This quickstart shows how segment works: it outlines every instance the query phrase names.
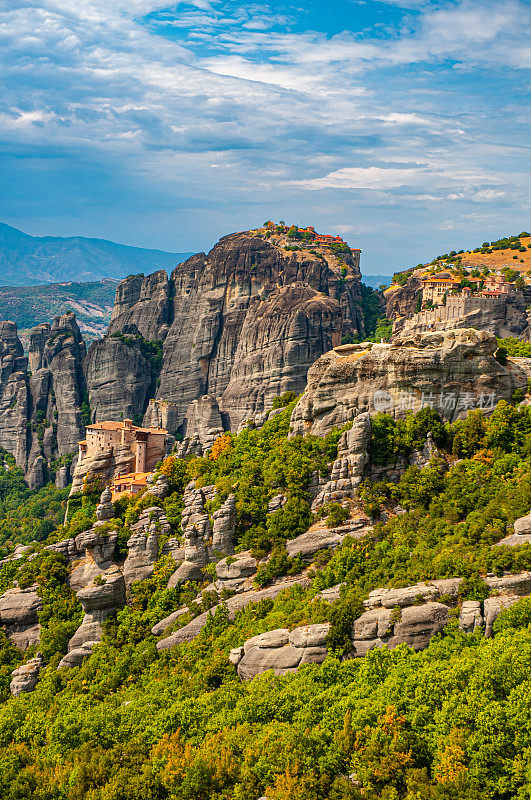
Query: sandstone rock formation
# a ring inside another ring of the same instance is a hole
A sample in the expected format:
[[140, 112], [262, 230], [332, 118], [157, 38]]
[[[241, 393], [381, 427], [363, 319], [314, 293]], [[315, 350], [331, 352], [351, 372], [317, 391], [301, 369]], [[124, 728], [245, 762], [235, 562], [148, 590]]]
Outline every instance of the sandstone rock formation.
[[489, 408], [500, 399], [509, 400], [517, 387], [526, 388], [526, 374], [516, 363], [510, 361], [504, 366], [493, 357], [498, 345], [494, 336], [481, 331], [469, 329], [398, 337], [392, 344], [373, 344], [347, 345], [334, 349], [320, 358], [309, 371], [307, 389], [293, 411], [290, 433], [324, 435], [335, 426], [341, 425], [366, 411], [372, 414], [382, 411], [399, 415], [429, 405], [439, 411], [443, 418], [453, 420], [473, 407]]
[[[161, 271], [151, 276], [131, 276], [119, 285], [108, 336], [90, 350], [87, 362], [87, 380], [96, 419], [117, 418], [127, 404], [135, 414], [146, 410], [146, 424], [154, 424], [154, 414], [171, 433], [184, 423], [191, 436], [201, 428], [211, 431], [236, 425], [241, 418], [263, 409], [277, 393], [290, 389], [301, 391], [309, 364], [338, 341], [342, 325], [345, 333], [358, 333], [363, 330], [358, 260], [346, 252], [340, 262], [331, 250], [287, 252], [283, 246], [249, 231], [223, 237], [208, 254], [197, 254], [175, 268], [169, 279]], [[132, 364], [133, 350], [127, 355], [119, 339], [111, 337], [116, 333], [164, 342], [164, 354], [154, 404], [146, 404], [146, 384], [136, 388], [135, 381], [147, 372], [146, 365]], [[203, 396], [211, 396], [209, 413], [193, 404]], [[131, 363], [125, 373], [122, 361], [128, 356]]]
[[95, 579], [93, 583], [77, 592], [77, 596], [85, 613], [82, 623], [68, 643], [68, 654], [59, 663], [58, 668], [78, 666], [92, 651], [94, 645], [101, 640], [102, 634], [101, 623], [114, 611], [125, 604], [126, 600], [125, 582], [122, 573], [115, 565]]
[[10, 690], [12, 695], [16, 697], [23, 693], [29, 692], [33, 691], [38, 681], [40, 671], [43, 665], [44, 660], [42, 655], [39, 651], [33, 658], [13, 671], [11, 675]]
[[[251, 231], [225, 236], [207, 255], [199, 254], [178, 265], [169, 277], [162, 270], [147, 276], [131, 276], [119, 284], [108, 335], [92, 344], [87, 355], [73, 313], [57, 317], [52, 325], [39, 325], [30, 333], [29, 368], [13, 323], [0, 323], [0, 445], [13, 453], [19, 466], [23, 468], [32, 487], [39, 487], [50, 475], [50, 463], [66, 453], [74, 453], [87, 421], [137, 419], [143, 415], [147, 424], [162, 424], [172, 435], [178, 428], [185, 438], [182, 454], [206, 451], [225, 429], [237, 429], [245, 418], [263, 416], [275, 396], [287, 390], [302, 391], [307, 371], [316, 358], [340, 342], [341, 333], [357, 335], [363, 331], [359, 263], [359, 254], [304, 243], [295, 251], [286, 250], [287, 241]], [[116, 453], [100, 453], [82, 474], [76, 470], [74, 491], [80, 491], [86, 473], [106, 479], [120, 455]], [[67, 485], [71, 469], [61, 467], [56, 478], [58, 487]]]
[[126, 588], [128, 592], [134, 582], [149, 577], [153, 572], [155, 563], [159, 556], [159, 537], [170, 533], [171, 529], [163, 509], [155, 506], [142, 511], [137, 523], [131, 525], [132, 535], [127, 542], [128, 554], [123, 566], [123, 571]]
[[514, 533], [507, 536], [493, 545], [493, 547], [502, 546], [506, 546], [513, 547], [530, 542], [531, 542], [531, 512], [530, 514], [515, 521], [514, 526]]
[[17, 465], [24, 470], [31, 488], [39, 488], [48, 477], [50, 462], [74, 451], [84, 432], [81, 406], [86, 394], [86, 385], [82, 366], [85, 355], [85, 346], [73, 314], [69, 313], [55, 318], [52, 325], [40, 325], [30, 332], [29, 359], [24, 356], [14, 323], [0, 322], [0, 445], [14, 455]]
[[352, 498], [363, 480], [365, 469], [369, 461], [368, 449], [371, 437], [371, 429], [370, 414], [361, 412], [355, 419], [351, 429], [344, 432], [339, 439], [337, 459], [333, 462], [330, 478], [312, 505], [312, 511], [326, 503], [333, 501], [340, 501], [348, 497]]
[[31, 645], [35, 644], [39, 641], [40, 628], [38, 613], [42, 608], [41, 600], [37, 592], [37, 585], [24, 589], [16, 588], [8, 589], [0, 598], [0, 624], [4, 629], [7, 635], [19, 650], [24, 651]]
[[184, 560], [170, 579], [168, 585], [171, 588], [187, 581], [202, 580], [203, 576], [202, 569], [209, 561], [208, 547], [211, 539], [211, 529], [209, 517], [204, 508], [206, 498], [203, 490], [196, 488], [193, 480], [186, 488], [184, 495], [184, 508], [182, 513], [181, 526], [184, 538]]
[[231, 555], [234, 551], [234, 540], [236, 521], [236, 500], [234, 494], [230, 494], [222, 505], [213, 515], [214, 520], [212, 538], [212, 550], [214, 554]]
[[298, 666], [312, 663], [321, 664], [327, 656], [326, 640], [330, 627], [329, 623], [309, 625], [290, 631], [286, 629], [279, 629], [267, 632], [251, 638], [244, 643], [243, 647], [231, 650], [230, 659], [237, 667], [238, 674], [242, 680], [249, 680], [261, 673], [270, 669], [280, 675], [296, 671]]

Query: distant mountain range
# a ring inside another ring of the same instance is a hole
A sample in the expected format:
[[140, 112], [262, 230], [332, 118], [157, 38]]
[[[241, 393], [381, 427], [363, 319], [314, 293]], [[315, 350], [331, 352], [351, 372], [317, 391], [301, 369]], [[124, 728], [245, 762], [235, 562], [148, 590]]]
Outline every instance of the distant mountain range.
[[16, 322], [22, 344], [27, 347], [30, 329], [43, 322], [51, 322], [56, 315], [63, 314], [70, 310], [74, 311], [81, 331], [87, 343], [104, 335], [111, 317], [118, 280], [105, 279], [101, 281], [82, 283], [70, 282], [24, 287], [0, 287], [0, 319]]
[[152, 272], [158, 269], [170, 269], [189, 257], [192, 253], [173, 253], [123, 245], [102, 239], [79, 237], [35, 237], [0, 222], [0, 285], [25, 286], [73, 281], [80, 282], [99, 281], [106, 278], [119, 279], [135, 273]]

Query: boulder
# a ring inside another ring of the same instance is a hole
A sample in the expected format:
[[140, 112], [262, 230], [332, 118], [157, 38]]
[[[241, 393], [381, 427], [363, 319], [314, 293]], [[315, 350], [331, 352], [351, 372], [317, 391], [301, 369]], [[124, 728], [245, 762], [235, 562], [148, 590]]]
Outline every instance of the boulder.
[[514, 524], [514, 533], [507, 536], [493, 545], [493, 547], [502, 546], [514, 547], [531, 542], [531, 514], [529, 514], [516, 520]]
[[309, 625], [294, 630], [290, 632], [286, 629], [279, 629], [270, 631], [251, 638], [244, 643], [243, 648], [236, 648], [231, 651], [229, 658], [231, 662], [236, 665], [239, 676], [244, 680], [250, 680], [258, 674], [271, 669], [277, 674], [282, 675], [296, 670], [299, 665], [312, 663], [321, 664], [327, 656], [326, 641], [330, 626], [328, 622], [323, 624]]
[[31, 659], [26, 663], [14, 670], [11, 674], [10, 690], [12, 695], [16, 697], [21, 694], [33, 691], [38, 681], [40, 671], [43, 665], [43, 658], [42, 654], [38, 652], [35, 657]]
[[460, 613], [459, 622], [460, 629], [466, 633], [473, 633], [477, 628], [482, 626], [484, 622], [480, 601], [463, 601]]
[[250, 555], [250, 551], [246, 551], [238, 554], [236, 556], [223, 559], [216, 564], [216, 578], [215, 585], [218, 592], [220, 592], [224, 589], [229, 589], [235, 591], [239, 591], [249, 584], [248, 579], [256, 574], [258, 567], [258, 562]]
[[37, 591], [39, 586], [35, 585], [25, 589], [15, 588], [7, 590], [0, 598], [0, 624], [4, 629], [7, 635], [19, 650], [24, 651], [31, 645], [35, 644], [39, 641], [40, 628], [38, 613], [42, 608], [42, 603]]

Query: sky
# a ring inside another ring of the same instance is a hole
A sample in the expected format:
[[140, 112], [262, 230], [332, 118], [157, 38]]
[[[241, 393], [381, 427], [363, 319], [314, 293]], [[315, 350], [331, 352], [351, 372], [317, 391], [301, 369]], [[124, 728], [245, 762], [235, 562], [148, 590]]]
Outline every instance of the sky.
[[34, 235], [95, 236], [134, 245], [177, 251], [207, 251], [220, 236], [279, 219], [342, 235], [353, 246], [362, 248], [362, 272], [387, 274], [454, 249], [458, 250], [529, 228], [529, 68], [531, 64], [531, 3], [527, 0], [388, 0], [307, 0], [300, 2], [243, 3], [238, 0], [193, 0], [169, 5], [149, 0], [0, 0], [0, 220]]

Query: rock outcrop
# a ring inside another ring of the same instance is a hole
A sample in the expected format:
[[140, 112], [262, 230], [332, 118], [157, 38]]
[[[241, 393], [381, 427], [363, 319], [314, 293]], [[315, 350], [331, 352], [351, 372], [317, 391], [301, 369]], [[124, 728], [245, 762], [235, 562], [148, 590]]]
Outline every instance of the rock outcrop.
[[334, 427], [354, 419], [362, 412], [374, 414], [381, 410], [399, 416], [428, 405], [436, 409], [444, 419], [454, 420], [471, 408], [480, 407], [489, 410], [501, 399], [510, 400], [515, 388], [526, 388], [526, 374], [514, 361], [502, 366], [494, 356], [497, 346], [495, 337], [482, 331], [467, 329], [398, 337], [392, 344], [363, 344], [338, 347], [321, 357], [309, 371], [306, 391], [292, 412], [291, 433], [324, 435]]
[[4, 629], [8, 637], [19, 650], [26, 651], [30, 645], [36, 644], [39, 640], [40, 628], [38, 613], [42, 608], [42, 603], [37, 591], [37, 585], [24, 589], [16, 588], [8, 589], [0, 598], [0, 624]]
[[[181, 426], [188, 437], [198, 434], [208, 449], [216, 433], [265, 408], [279, 391], [303, 389], [306, 372], [312, 361], [340, 340], [341, 332], [357, 334], [363, 330], [358, 256], [345, 251], [340, 260], [330, 249], [301, 247], [297, 252], [286, 251], [284, 240], [269, 239], [252, 231], [224, 236], [207, 255], [199, 253], [176, 267], [168, 279], [161, 271], [150, 276], [130, 276], [118, 286], [115, 307], [107, 337], [92, 347], [87, 360], [87, 377], [95, 419], [117, 419], [127, 405], [134, 414], [146, 410], [145, 424], [154, 424], [154, 414], [171, 433]], [[129, 346], [112, 334], [163, 341], [163, 361], [154, 398], [156, 402], [146, 406], [148, 369], [145, 364], [134, 364], [134, 345], [127, 354], [123, 348]], [[196, 401], [205, 395], [211, 398], [198, 408]], [[135, 385], [142, 373], [147, 378], [140, 388]], [[125, 358], [130, 363], [126, 370], [122, 362]]]
[[234, 541], [236, 522], [236, 499], [234, 494], [230, 494], [222, 505], [213, 515], [212, 549], [213, 553], [228, 556], [234, 554]]
[[[275, 599], [282, 591], [287, 590], [297, 585], [307, 588], [310, 584], [310, 579], [305, 576], [295, 578], [288, 578], [279, 580], [274, 584], [263, 589], [250, 590], [228, 598], [224, 603], [230, 620], [234, 620], [236, 613], [251, 603], [257, 603], [264, 599]], [[184, 642], [191, 641], [202, 629], [206, 624], [209, 614], [214, 613], [219, 606], [215, 606], [209, 611], [203, 612], [186, 625], [170, 635], [157, 642], [157, 650], [169, 649]]]
[[83, 620], [80, 626], [69, 641], [67, 654], [59, 663], [58, 668], [78, 666], [92, 651], [93, 647], [102, 639], [102, 622], [114, 611], [125, 604], [126, 600], [125, 582], [122, 573], [117, 567], [113, 566], [96, 578], [93, 583], [77, 592], [77, 596], [85, 612]]
[[517, 519], [514, 524], [514, 533], [507, 536], [493, 545], [493, 547], [502, 546], [514, 547], [531, 542], [531, 513], [524, 517]]
[[142, 511], [138, 521], [131, 526], [132, 534], [127, 543], [128, 554], [123, 566], [123, 572], [127, 591], [129, 592], [133, 582], [148, 578], [153, 572], [155, 563], [159, 556], [159, 536], [171, 534], [171, 529], [163, 509], [155, 506]]
[[321, 550], [338, 548], [347, 536], [356, 539], [362, 538], [372, 533], [372, 527], [367, 517], [353, 520], [349, 520], [343, 525], [333, 528], [329, 528], [322, 523], [313, 525], [308, 531], [286, 542], [286, 549], [289, 557], [294, 557], [300, 554], [304, 560], [311, 560], [316, 553]]
[[258, 563], [256, 559], [251, 556], [250, 551], [238, 553], [234, 558], [226, 558], [219, 561], [216, 566], [216, 576], [215, 587], [220, 594], [224, 589], [237, 592], [241, 591], [244, 587], [251, 588], [249, 579], [256, 574], [258, 567]]
[[24, 470], [31, 488], [40, 488], [49, 476], [51, 462], [75, 450], [84, 433], [84, 425], [81, 408], [86, 395], [86, 385], [82, 366], [86, 351], [74, 314], [70, 313], [55, 318], [52, 325], [39, 325], [29, 333], [29, 358], [25, 357], [14, 323], [0, 322], [0, 445], [14, 455], [17, 465]]
[[13, 696], [19, 696], [20, 694], [33, 691], [38, 681], [40, 671], [43, 665], [44, 660], [42, 654], [38, 652], [35, 657], [30, 660], [16, 669], [11, 674], [10, 691]]
[[184, 540], [184, 560], [170, 579], [168, 585], [171, 588], [187, 581], [197, 581], [203, 579], [202, 569], [206, 566], [209, 560], [209, 547], [212, 535], [209, 517], [205, 510], [205, 503], [206, 499], [204, 491], [195, 487], [193, 480], [186, 488], [183, 499], [184, 505], [181, 522]]
[[346, 498], [353, 498], [364, 477], [365, 469], [369, 461], [368, 449], [371, 437], [371, 427], [370, 416], [367, 412], [356, 415], [351, 429], [344, 432], [341, 436], [338, 443], [338, 455], [332, 466], [330, 478], [312, 504], [312, 511], [324, 504], [333, 501], [340, 501]]
[[230, 660], [237, 668], [238, 674], [242, 680], [248, 680], [265, 671], [272, 669], [276, 674], [281, 675], [291, 672], [295, 672], [300, 665], [313, 663], [320, 664], [325, 660], [327, 654], [326, 641], [330, 627], [330, 623], [324, 623], [304, 626], [290, 631], [286, 629], [279, 629], [270, 631], [251, 638], [244, 643], [243, 647], [232, 649], [230, 655]]

